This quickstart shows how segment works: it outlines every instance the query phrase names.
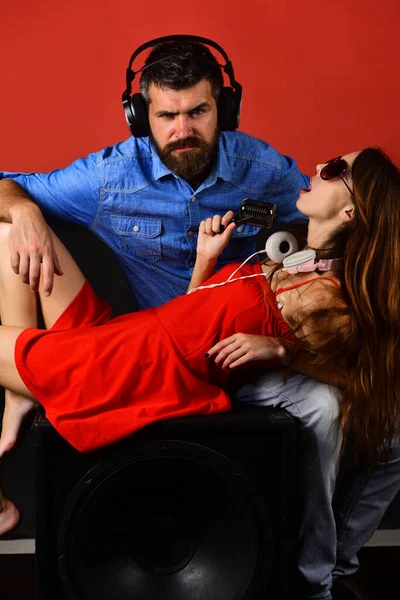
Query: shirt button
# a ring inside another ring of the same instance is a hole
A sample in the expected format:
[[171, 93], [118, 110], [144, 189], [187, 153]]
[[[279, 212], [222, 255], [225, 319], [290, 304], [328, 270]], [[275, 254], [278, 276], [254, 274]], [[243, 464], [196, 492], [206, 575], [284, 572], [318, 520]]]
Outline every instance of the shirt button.
[[188, 236], [192, 236], [193, 235], [193, 231], [189, 230], [191, 231], [188, 231]]
[[243, 226], [239, 225], [241, 226], [237, 227], [237, 230], [239, 233], [243, 231]]
[[133, 231], [136, 232], [140, 231], [140, 227], [136, 225], [133, 227]]
[[195, 202], [196, 201], [196, 197], [194, 195], [191, 199], [191, 202]]
[[193, 267], [194, 265], [194, 261], [190, 261], [189, 264], [190, 267]]

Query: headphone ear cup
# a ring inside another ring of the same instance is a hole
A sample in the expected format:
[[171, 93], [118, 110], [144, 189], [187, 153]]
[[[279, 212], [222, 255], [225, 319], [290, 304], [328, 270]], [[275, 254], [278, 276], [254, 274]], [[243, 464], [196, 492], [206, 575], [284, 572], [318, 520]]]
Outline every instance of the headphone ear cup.
[[[128, 109], [130, 113], [129, 120], [127, 115], [127, 120], [131, 130], [132, 135], [135, 137], [145, 137], [149, 135], [150, 130], [148, 118], [148, 107], [146, 101], [140, 93], [135, 93], [130, 99], [130, 103]], [[127, 108], [125, 112], [127, 113]]]
[[288, 232], [283, 231], [277, 232], [271, 235], [267, 240], [265, 249], [268, 256], [273, 262], [280, 264], [288, 256], [297, 252], [298, 250], [298, 242], [294, 235]]
[[226, 86], [222, 88], [218, 101], [218, 123], [220, 131], [235, 131], [237, 128], [239, 123], [241, 103], [241, 99], [235, 91], [230, 87]]

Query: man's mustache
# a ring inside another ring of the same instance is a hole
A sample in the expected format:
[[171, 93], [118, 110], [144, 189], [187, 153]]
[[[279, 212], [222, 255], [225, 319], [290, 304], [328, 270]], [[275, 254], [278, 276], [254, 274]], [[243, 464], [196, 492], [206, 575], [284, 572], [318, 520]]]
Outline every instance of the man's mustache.
[[193, 136], [173, 142], [172, 142], [166, 146], [166, 150], [169, 152], [180, 149], [191, 147], [191, 148], [200, 147], [201, 145], [201, 140]]

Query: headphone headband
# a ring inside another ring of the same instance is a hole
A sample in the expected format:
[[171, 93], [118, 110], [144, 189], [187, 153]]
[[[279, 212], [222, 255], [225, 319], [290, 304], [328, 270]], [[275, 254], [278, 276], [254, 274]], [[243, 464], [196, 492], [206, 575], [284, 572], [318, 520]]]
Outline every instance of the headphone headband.
[[128, 67], [126, 72], [127, 92], [131, 94], [131, 85], [136, 75], [140, 72], [157, 63], [171, 58], [177, 57], [180, 55], [172, 55], [161, 59], [143, 67], [136, 71], [132, 71], [132, 65], [136, 57], [148, 48], [153, 47], [162, 43], [167, 43], [171, 41], [182, 42], [196, 42], [208, 45], [217, 50], [225, 60], [225, 65], [219, 65], [224, 71], [228, 75], [230, 84], [235, 90], [240, 89], [241, 91], [241, 86], [235, 79], [233, 65], [224, 49], [218, 44], [212, 40], [201, 36], [178, 34], [174, 35], [165, 36], [153, 39], [143, 44], [136, 49], [129, 60]]

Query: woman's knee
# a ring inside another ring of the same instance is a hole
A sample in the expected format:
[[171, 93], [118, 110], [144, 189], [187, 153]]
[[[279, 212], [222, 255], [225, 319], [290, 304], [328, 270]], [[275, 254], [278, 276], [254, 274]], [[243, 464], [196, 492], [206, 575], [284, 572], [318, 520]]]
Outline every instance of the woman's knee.
[[11, 266], [10, 250], [8, 245], [10, 229], [11, 229], [11, 223], [0, 222], [0, 285], [6, 280], [10, 273], [13, 273]]
[[11, 227], [11, 223], [5, 222], [0, 222], [0, 246], [3, 250], [4, 246], [8, 251], [8, 240]]

